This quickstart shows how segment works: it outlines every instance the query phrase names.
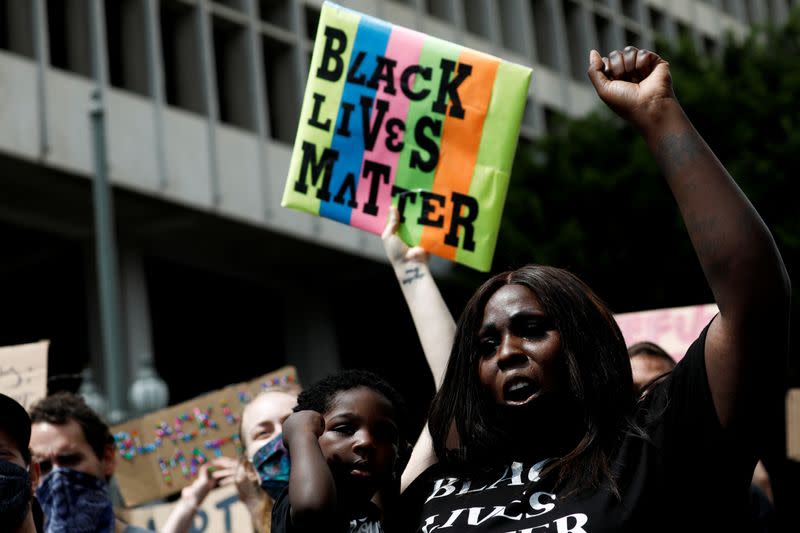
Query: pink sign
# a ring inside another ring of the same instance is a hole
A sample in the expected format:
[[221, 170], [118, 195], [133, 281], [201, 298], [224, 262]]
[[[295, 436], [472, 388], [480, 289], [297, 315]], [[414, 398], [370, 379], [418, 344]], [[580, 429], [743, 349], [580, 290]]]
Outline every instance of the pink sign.
[[687, 349], [703, 329], [717, 313], [718, 309], [716, 304], [660, 309], [614, 315], [617, 321], [628, 346], [640, 341], [648, 341], [656, 343], [666, 351], [677, 361], [683, 357]]

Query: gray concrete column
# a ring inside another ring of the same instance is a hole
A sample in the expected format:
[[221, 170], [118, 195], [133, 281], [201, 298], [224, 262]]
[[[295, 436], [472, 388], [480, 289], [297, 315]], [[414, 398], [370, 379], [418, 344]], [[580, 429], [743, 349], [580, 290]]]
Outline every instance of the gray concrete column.
[[168, 385], [159, 377], [155, 369], [149, 303], [142, 256], [137, 250], [125, 249], [122, 254], [121, 263], [121, 279], [123, 302], [128, 375], [133, 378], [128, 389], [128, 401], [132, 414], [139, 415], [166, 407], [169, 399]]
[[97, 269], [94, 257], [93, 243], [88, 242], [86, 248], [85, 273], [86, 301], [88, 329], [87, 333], [89, 351], [88, 364], [82, 373], [82, 382], [78, 392], [94, 410], [104, 418], [108, 416], [108, 400], [105, 393], [106, 387], [104, 376], [105, 366], [103, 360], [103, 343], [101, 335]]

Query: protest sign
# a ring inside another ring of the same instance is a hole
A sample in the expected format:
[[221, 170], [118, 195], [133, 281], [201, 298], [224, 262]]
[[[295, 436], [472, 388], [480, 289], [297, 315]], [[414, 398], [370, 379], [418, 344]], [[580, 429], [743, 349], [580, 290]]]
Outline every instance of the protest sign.
[[787, 454], [790, 459], [800, 462], [800, 388], [794, 388], [788, 390], [786, 398], [786, 421], [787, 443]]
[[118, 453], [115, 476], [126, 506], [133, 506], [175, 493], [196, 479], [199, 467], [217, 456], [239, 457], [241, 444], [238, 433], [241, 410], [246, 403], [261, 391], [272, 387], [298, 384], [294, 367], [287, 366], [249, 382], [232, 385], [225, 388], [116, 426], [112, 429]]
[[13, 398], [27, 409], [39, 399], [45, 396], [47, 392], [47, 360], [49, 341], [0, 348], [0, 392]]
[[[252, 531], [252, 521], [247, 507], [242, 503], [234, 486], [224, 486], [211, 491], [197, 511], [187, 533], [228, 533], [248, 531]], [[162, 531], [169, 516], [175, 507], [176, 503], [166, 503], [130, 509], [123, 511], [123, 517], [129, 524], [154, 531]]]
[[677, 361], [681, 359], [691, 344], [698, 336], [704, 328], [718, 312], [716, 304], [701, 305], [660, 309], [614, 315], [628, 346], [640, 341], [649, 341], [658, 344]]
[[326, 2], [322, 6], [304, 99], [282, 205], [345, 223], [376, 234], [382, 233], [391, 204], [399, 208], [401, 224], [398, 234], [409, 245], [418, 245], [435, 254], [486, 272], [490, 269], [531, 75], [530, 69]]

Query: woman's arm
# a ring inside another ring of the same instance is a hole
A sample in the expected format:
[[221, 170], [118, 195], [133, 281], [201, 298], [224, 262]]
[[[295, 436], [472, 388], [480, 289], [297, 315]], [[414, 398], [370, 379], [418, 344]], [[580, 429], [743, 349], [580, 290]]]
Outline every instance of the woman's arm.
[[779, 369], [785, 358], [787, 349], [790, 284], [785, 268], [772, 236], [757, 212], [689, 121], [673, 93], [668, 63], [652, 52], [628, 47], [621, 51], [615, 51], [603, 58], [595, 51], [591, 52], [588, 74], [600, 98], [612, 109], [639, 129], [654, 155], [676, 200], [695, 250], [720, 311], [719, 315], [710, 326], [705, 347], [705, 358], [710, 388], [718, 417], [724, 428], [755, 421], [759, 411], [759, 399], [778, 384]]
[[436, 390], [440, 387], [451, 349], [456, 327], [455, 322], [432, 276], [428, 266], [428, 253], [420, 247], [409, 248], [396, 234], [399, 223], [399, 215], [397, 209], [392, 206], [382, 237], [386, 254], [392, 266], [409, 309], [424, 353], [434, 379]]
[[[454, 338], [456, 326], [452, 316], [428, 268], [428, 253], [418, 247], [409, 248], [396, 234], [399, 223], [399, 215], [397, 209], [392, 207], [382, 237], [386, 253], [399, 283], [410, 312], [437, 390], [441, 385]], [[417, 441], [410, 458], [401, 478], [401, 492], [426, 469], [437, 461], [434, 451], [430, 434], [426, 423]]]

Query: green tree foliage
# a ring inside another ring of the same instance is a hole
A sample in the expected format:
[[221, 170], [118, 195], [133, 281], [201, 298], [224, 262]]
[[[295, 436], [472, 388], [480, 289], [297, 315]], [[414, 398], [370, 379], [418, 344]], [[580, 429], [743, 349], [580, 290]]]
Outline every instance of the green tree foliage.
[[[550, 134], [518, 149], [494, 265], [498, 271], [532, 262], [564, 266], [584, 278], [617, 312], [706, 303], [712, 300], [671, 195], [643, 140], [631, 128], [601, 108], [583, 119], [557, 118]], [[720, 59], [702, 57], [687, 43], [661, 54], [670, 61], [676, 94], [695, 125], [747, 194], [772, 230], [790, 272], [797, 271], [800, 248], [800, 206], [795, 183], [800, 159], [800, 13], [796, 9], [788, 24], [778, 29], [757, 29], [744, 43], [728, 40]]]

